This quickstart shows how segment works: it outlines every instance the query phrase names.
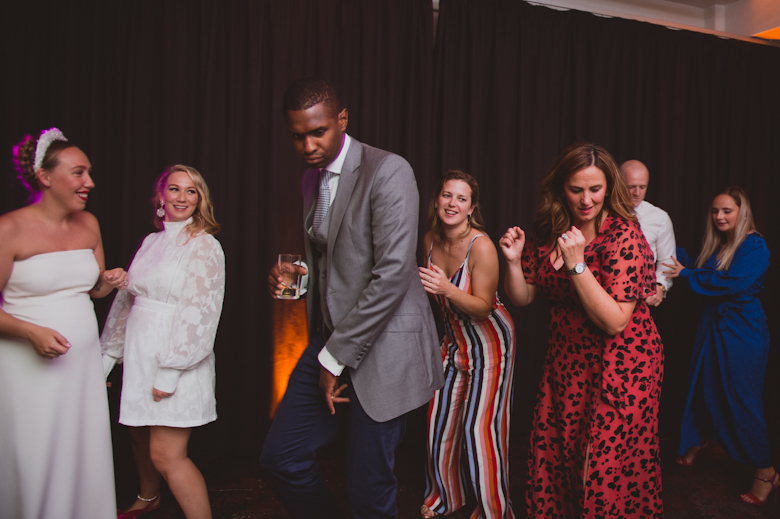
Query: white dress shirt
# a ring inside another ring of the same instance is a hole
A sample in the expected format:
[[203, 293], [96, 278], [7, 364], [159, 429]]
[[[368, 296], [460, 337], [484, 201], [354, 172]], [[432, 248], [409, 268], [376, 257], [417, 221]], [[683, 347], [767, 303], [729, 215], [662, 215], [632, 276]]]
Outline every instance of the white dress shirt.
[[676, 258], [676, 245], [672, 222], [667, 212], [646, 201], [642, 201], [634, 210], [646, 239], [650, 246], [654, 256], [657, 282], [665, 288], [664, 297], [672, 285], [672, 280], [667, 278], [663, 273], [667, 268], [663, 264], [672, 264], [671, 258]]

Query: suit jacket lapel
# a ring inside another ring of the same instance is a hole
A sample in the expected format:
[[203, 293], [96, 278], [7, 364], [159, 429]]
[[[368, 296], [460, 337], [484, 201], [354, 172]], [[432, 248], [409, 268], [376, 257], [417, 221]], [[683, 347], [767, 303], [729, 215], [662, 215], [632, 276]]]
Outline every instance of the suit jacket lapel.
[[330, 209], [331, 213], [329, 218], [328, 241], [328, 255], [330, 256], [335, 245], [335, 241], [350, 199], [352, 195], [359, 173], [360, 162], [362, 155], [362, 144], [353, 138], [346, 156], [339, 179], [338, 187], [336, 192], [336, 196]]

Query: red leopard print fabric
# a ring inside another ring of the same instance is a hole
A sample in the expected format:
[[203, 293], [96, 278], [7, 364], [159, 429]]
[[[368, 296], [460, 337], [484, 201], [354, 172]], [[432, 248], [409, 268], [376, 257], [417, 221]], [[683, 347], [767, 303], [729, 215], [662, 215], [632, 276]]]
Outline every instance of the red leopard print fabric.
[[609, 214], [602, 225], [599, 234], [585, 249], [586, 275], [594, 275], [605, 290], [618, 302], [637, 301], [631, 320], [621, 335], [609, 336], [588, 318], [565, 268], [556, 271], [545, 256], [548, 249], [527, 245], [522, 260], [527, 282], [537, 285], [539, 292], [552, 301], [548, 348], [536, 406], [529, 455], [528, 486], [526, 500], [529, 518], [619, 517], [623, 518], [662, 517], [661, 475], [657, 416], [663, 373], [662, 343], [644, 299], [656, 290], [652, 253], [638, 224]]

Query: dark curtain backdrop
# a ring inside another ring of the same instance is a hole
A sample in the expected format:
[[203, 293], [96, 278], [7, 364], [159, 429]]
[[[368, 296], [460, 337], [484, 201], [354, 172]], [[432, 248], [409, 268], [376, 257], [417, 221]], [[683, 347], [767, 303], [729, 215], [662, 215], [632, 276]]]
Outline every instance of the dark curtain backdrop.
[[[679, 244], [697, 253], [712, 192], [727, 184], [740, 184], [749, 191], [760, 230], [773, 250], [778, 231], [773, 202], [780, 172], [773, 155], [780, 142], [779, 49], [574, 11], [560, 12], [514, 0], [441, 0], [435, 50], [433, 45], [432, 8], [428, 0], [264, 0], [133, 2], [121, 3], [79, 0], [57, 5], [17, 3], [3, 8], [0, 134], [8, 174], [0, 194], [0, 213], [23, 205], [25, 194], [12, 177], [9, 149], [24, 134], [57, 125], [91, 157], [97, 186], [87, 208], [100, 219], [108, 266], [127, 265], [141, 239], [151, 230], [151, 182], [165, 166], [178, 162], [198, 167], [210, 183], [223, 233], [218, 234], [227, 256], [227, 294], [217, 342], [219, 420], [193, 435], [193, 449], [217, 454], [257, 452], [268, 421], [273, 336], [272, 315], [284, 317], [284, 308], [267, 297], [264, 278], [277, 253], [301, 251], [300, 167], [286, 134], [279, 103], [285, 86], [303, 75], [322, 75], [337, 85], [350, 112], [349, 132], [359, 140], [404, 155], [416, 170], [423, 214], [433, 185], [443, 169], [462, 168], [474, 174], [482, 186], [482, 210], [494, 242], [511, 223], [529, 228], [536, 205], [539, 184], [553, 158], [568, 144], [585, 138], [607, 147], [619, 161], [637, 157], [652, 171], [648, 199], [671, 213]], [[679, 282], [655, 315], [666, 345], [666, 381], [662, 403], [662, 427], [671, 439], [663, 448], [671, 453], [696, 317], [697, 298]], [[541, 301], [525, 309], [511, 308], [519, 334], [513, 431], [527, 432], [546, 342], [547, 306]], [[777, 453], [780, 354], [770, 354], [766, 402]], [[780, 332], [771, 317], [778, 311], [778, 281], [771, 271], [763, 300], [776, 338]], [[100, 323], [111, 299], [96, 302]]]
[[[5, 154], [0, 213], [24, 205], [25, 194], [13, 177], [10, 148], [26, 133], [36, 134], [43, 128], [57, 126], [86, 152], [94, 166], [95, 187], [87, 207], [100, 221], [108, 266], [127, 266], [142, 238], [152, 230], [150, 198], [153, 180], [168, 164], [181, 163], [197, 167], [208, 181], [223, 230], [217, 237], [225, 250], [227, 266], [226, 298], [216, 344], [218, 420], [193, 434], [192, 448], [209, 452], [203, 456], [258, 451], [269, 421], [273, 350], [272, 315], [283, 318], [290, 304], [271, 300], [264, 279], [279, 252], [303, 252], [300, 179], [303, 168], [294, 153], [282, 116], [281, 100], [285, 87], [300, 77], [319, 74], [334, 83], [350, 113], [348, 132], [359, 140], [404, 155], [418, 172], [429, 169], [430, 99], [433, 38], [432, 6], [418, 0], [289, 0], [114, 2], [80, 0], [60, 3], [17, 3], [4, 7], [2, 43], [3, 72], [0, 141]], [[101, 326], [111, 298], [95, 302]], [[126, 435], [118, 428], [114, 444], [129, 444]], [[119, 386], [117, 369], [111, 379]]]
[[[747, 189], [758, 226], [772, 250], [777, 252], [780, 219], [775, 201], [780, 184], [780, 167], [776, 158], [780, 143], [780, 95], [780, 49], [621, 19], [609, 19], [578, 11], [562, 12], [513, 0], [441, 0], [435, 48], [434, 99], [434, 172], [457, 167], [473, 173], [480, 183], [483, 215], [495, 243], [510, 224], [529, 230], [537, 206], [539, 185], [556, 155], [570, 143], [587, 140], [606, 147], [620, 163], [631, 158], [645, 162], [651, 173], [647, 200], [667, 210], [674, 223], [678, 244], [697, 256], [711, 198], [719, 189], [734, 183]], [[654, 314], [666, 348], [666, 370], [661, 419], [665, 455], [675, 450], [690, 354], [697, 316], [698, 299], [680, 280]], [[527, 431], [544, 356], [548, 307], [537, 302], [525, 309], [511, 308], [518, 330], [518, 357], [513, 428]], [[780, 383], [780, 352], [770, 354], [765, 395], [776, 460], [780, 453]], [[770, 271], [762, 300], [770, 321], [772, 337], [780, 337], [776, 319], [780, 279]]]

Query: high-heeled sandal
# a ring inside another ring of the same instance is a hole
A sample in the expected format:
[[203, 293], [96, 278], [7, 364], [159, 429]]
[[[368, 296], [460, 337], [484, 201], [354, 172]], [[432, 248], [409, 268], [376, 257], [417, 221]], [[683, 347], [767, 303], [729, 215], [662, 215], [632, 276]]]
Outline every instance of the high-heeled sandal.
[[751, 492], [745, 494], [741, 494], [740, 497], [743, 502], [753, 505], [764, 505], [773, 494], [775, 495], [775, 500], [777, 500], [777, 492], [780, 487], [780, 478], [776, 470], [772, 478], [768, 479], [761, 478], [756, 476], [754, 479], [772, 484], [772, 488], [764, 501], [760, 499]]
[[692, 458], [689, 460], [684, 456], [677, 456], [675, 460], [678, 465], [685, 466], [692, 466], [694, 463], [696, 458], [708, 445], [708, 441], [705, 441], [694, 454]]
[[429, 508], [425, 505], [422, 505], [420, 511], [421, 515], [423, 519], [430, 519], [441, 516], [440, 515], [440, 514], [435, 512]]
[[[136, 498], [142, 501], [148, 503], [144, 508], [124, 511], [118, 510], [117, 519], [134, 519], [153, 511], [157, 509], [161, 506], [160, 493], [152, 498], [142, 498], [139, 493]], [[156, 504], [153, 502], [157, 501]]]

